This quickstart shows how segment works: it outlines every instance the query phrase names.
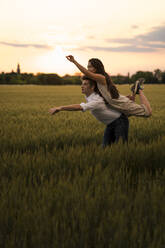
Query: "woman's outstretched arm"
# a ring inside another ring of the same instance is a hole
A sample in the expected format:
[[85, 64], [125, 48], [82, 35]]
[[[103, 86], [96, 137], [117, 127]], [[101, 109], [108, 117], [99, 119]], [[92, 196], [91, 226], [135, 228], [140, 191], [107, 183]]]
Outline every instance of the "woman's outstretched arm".
[[88, 77], [98, 82], [99, 83], [106, 85], [106, 83], [105, 76], [103, 75], [91, 72], [77, 62], [72, 55], [67, 56], [66, 57], [70, 62], [74, 63], [79, 70]]

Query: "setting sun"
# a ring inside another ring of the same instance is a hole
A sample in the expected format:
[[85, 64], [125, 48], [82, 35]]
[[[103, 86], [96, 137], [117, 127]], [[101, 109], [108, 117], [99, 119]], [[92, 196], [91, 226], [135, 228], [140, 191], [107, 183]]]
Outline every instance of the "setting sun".
[[70, 63], [67, 62], [66, 55], [70, 54], [69, 53], [69, 51], [64, 50], [63, 46], [57, 45], [54, 49], [47, 52], [43, 55], [38, 57], [37, 62], [36, 62], [39, 68], [40, 67], [42, 71], [45, 71], [49, 73], [57, 73], [61, 75], [65, 74], [66, 70], [68, 69], [72, 71], [73, 71], [73, 69]]

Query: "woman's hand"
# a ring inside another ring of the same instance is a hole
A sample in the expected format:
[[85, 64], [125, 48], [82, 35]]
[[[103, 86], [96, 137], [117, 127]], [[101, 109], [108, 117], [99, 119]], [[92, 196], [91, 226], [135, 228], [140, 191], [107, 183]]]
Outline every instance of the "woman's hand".
[[72, 55], [69, 55], [65, 57], [71, 62], [75, 64], [73, 65], [77, 65], [76, 66], [83, 74], [92, 79], [96, 81], [101, 84], [106, 85], [106, 83], [105, 76], [97, 73], [92, 72], [88, 70], [76, 61]]
[[74, 63], [75, 61], [74, 57], [71, 55], [69, 55], [65, 57], [69, 60], [69, 61]]

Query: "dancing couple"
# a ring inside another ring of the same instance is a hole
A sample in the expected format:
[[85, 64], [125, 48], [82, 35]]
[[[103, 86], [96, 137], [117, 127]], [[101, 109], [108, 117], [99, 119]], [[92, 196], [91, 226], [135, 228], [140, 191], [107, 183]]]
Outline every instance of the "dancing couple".
[[[71, 105], [55, 107], [49, 110], [50, 114], [56, 114], [61, 111], [80, 111], [84, 112], [90, 110], [92, 115], [99, 121], [100, 121], [106, 125], [103, 138], [103, 147], [116, 143], [122, 138], [123, 143], [128, 142], [128, 138], [129, 122], [128, 117], [132, 116], [143, 117], [150, 117], [152, 113], [152, 110], [149, 102], [143, 92], [143, 87], [144, 79], [142, 78], [138, 79], [134, 84], [131, 89], [133, 95], [126, 96], [120, 95], [118, 90], [112, 81], [111, 78], [105, 71], [103, 63], [97, 58], [93, 58], [88, 61], [87, 69], [77, 62], [72, 55], [66, 56], [66, 58], [76, 66], [84, 75], [81, 79], [82, 83], [81, 87], [82, 91], [86, 98], [86, 103], [75, 104]], [[138, 94], [140, 99], [140, 104], [135, 103], [135, 98]]]

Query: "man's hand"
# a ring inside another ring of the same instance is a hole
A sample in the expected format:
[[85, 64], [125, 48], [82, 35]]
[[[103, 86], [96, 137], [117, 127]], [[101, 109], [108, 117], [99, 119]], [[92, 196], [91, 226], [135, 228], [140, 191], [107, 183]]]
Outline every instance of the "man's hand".
[[49, 113], [53, 115], [54, 114], [58, 113], [61, 109], [61, 107], [56, 107], [49, 109]]
[[135, 96], [131, 95], [130, 95], [126, 96], [126, 97], [133, 101], [135, 101]]
[[71, 55], [66, 56], [66, 58], [71, 62], [75, 62], [75, 60], [73, 56]]

